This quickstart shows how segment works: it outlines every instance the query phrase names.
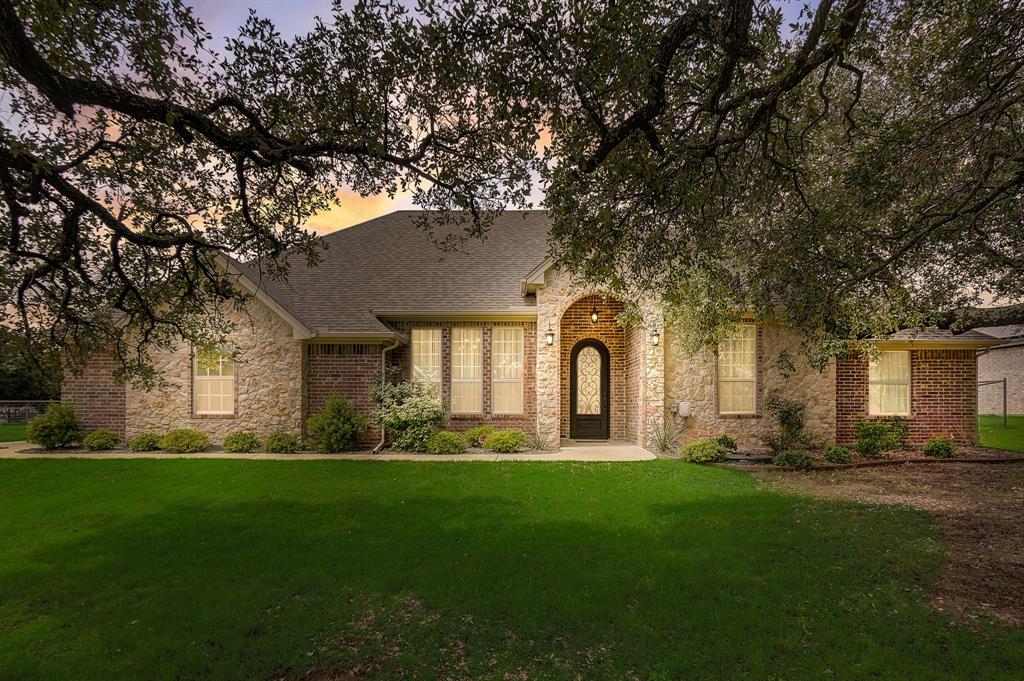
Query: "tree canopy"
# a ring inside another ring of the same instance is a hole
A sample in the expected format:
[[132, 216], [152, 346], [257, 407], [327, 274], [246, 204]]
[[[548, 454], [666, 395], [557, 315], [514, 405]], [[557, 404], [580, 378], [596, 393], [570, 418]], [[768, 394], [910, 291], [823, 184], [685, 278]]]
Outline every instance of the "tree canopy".
[[[342, 185], [367, 195], [408, 190], [442, 222], [469, 210], [466, 238], [484, 235], [495, 210], [526, 205], [532, 181], [540, 181], [553, 220], [552, 251], [559, 264], [630, 299], [648, 295], [666, 302], [671, 323], [696, 345], [708, 343], [743, 314], [777, 318], [805, 332], [817, 357], [833, 355], [848, 341], [930, 323], [959, 330], [983, 323], [1024, 323], [1024, 263], [1022, 103], [1024, 99], [1024, 9], [1010, 0], [820, 0], [787, 25], [777, 4], [766, 0], [422, 1], [411, 11], [394, 0], [341, 5], [307, 34], [288, 40], [253, 13], [223, 54], [212, 53], [206, 31], [181, 0], [86, 1], [0, 0], [0, 81], [8, 110], [0, 135], [0, 245], [6, 253], [0, 284], [13, 302], [4, 316], [81, 354], [104, 343], [115, 346], [130, 371], [145, 376], [147, 348], [181, 339], [200, 341], [222, 332], [216, 309], [244, 300], [216, 261], [221, 254], [261, 263], [267, 277], [287, 276], [288, 255], [315, 260], [322, 244], [301, 225], [335, 201]], [[1009, 304], [980, 310], [989, 297]], [[551, 141], [536, 152], [542, 131]]]

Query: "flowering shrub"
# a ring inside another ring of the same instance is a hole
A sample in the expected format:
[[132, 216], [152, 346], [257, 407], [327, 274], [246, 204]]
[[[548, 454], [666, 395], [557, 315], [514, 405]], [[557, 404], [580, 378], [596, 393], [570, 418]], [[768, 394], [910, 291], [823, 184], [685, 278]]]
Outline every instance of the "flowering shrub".
[[378, 422], [385, 430], [393, 448], [406, 451], [423, 452], [431, 435], [444, 424], [446, 417], [445, 410], [432, 386], [407, 381], [395, 384], [383, 384], [375, 391], [374, 398], [378, 406], [375, 415]]

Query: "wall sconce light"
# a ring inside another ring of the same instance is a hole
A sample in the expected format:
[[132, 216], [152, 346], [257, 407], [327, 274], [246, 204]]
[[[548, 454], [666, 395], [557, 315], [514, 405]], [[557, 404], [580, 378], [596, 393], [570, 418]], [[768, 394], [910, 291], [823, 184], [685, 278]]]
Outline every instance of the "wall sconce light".
[[598, 311], [595, 305], [592, 309], [590, 316], [592, 323], [597, 323], [599, 318]]
[[655, 328], [656, 329], [652, 329], [650, 336], [650, 341], [651, 345], [656, 347], [660, 345], [660, 335], [659, 331]]
[[545, 341], [546, 345], [551, 346], [554, 344], [555, 339], [555, 335], [551, 326], [551, 323], [549, 322], [546, 334], [545, 335]]

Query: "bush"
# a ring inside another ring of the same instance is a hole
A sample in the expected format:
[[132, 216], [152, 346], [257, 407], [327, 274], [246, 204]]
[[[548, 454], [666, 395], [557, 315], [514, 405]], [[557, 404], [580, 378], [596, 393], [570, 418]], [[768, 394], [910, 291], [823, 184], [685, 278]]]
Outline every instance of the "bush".
[[87, 434], [83, 440], [84, 446], [90, 451], [98, 451], [111, 450], [116, 448], [120, 442], [120, 438], [118, 434], [110, 430], [104, 429], [99, 429]]
[[806, 452], [797, 450], [789, 450], [778, 453], [773, 459], [774, 466], [795, 468], [803, 470], [811, 469], [812, 465], [811, 457]]
[[696, 463], [715, 462], [724, 461], [728, 450], [717, 438], [711, 438], [709, 437], [696, 440], [686, 444], [680, 448], [680, 458], [685, 461]]
[[773, 395], [767, 403], [767, 410], [775, 417], [777, 425], [777, 431], [769, 435], [765, 440], [769, 447], [776, 451], [787, 451], [798, 445], [809, 446], [809, 437], [804, 433], [806, 405], [797, 401], [788, 399]]
[[523, 431], [516, 429], [507, 430], [495, 432], [489, 435], [484, 442], [484, 446], [487, 450], [499, 453], [512, 453], [518, 451], [523, 448], [526, 443], [526, 437]]
[[160, 449], [159, 442], [161, 437], [154, 432], [144, 432], [128, 440], [128, 446], [131, 451], [136, 452], [154, 451]]
[[463, 435], [468, 446], [472, 446], [481, 447], [488, 436], [495, 432], [495, 427], [488, 425], [480, 425], [469, 428]]
[[446, 455], [463, 454], [467, 447], [466, 441], [462, 434], [449, 431], [435, 432], [427, 441], [426, 446], [427, 452], [431, 454]]
[[299, 439], [295, 435], [285, 432], [277, 431], [269, 434], [264, 444], [264, 451], [268, 453], [287, 454], [295, 453], [299, 449], [300, 445]]
[[682, 433], [681, 429], [677, 426], [674, 419], [667, 419], [663, 424], [656, 424], [653, 428], [650, 439], [651, 446], [662, 456], [669, 456], [673, 455], [678, 451], [679, 443], [679, 439]]
[[71, 405], [53, 403], [48, 406], [46, 412], [29, 422], [26, 432], [27, 441], [39, 445], [45, 449], [51, 450], [67, 446], [81, 438], [81, 424]]
[[735, 452], [737, 449], [737, 443], [735, 439], [729, 435], [724, 434], [715, 438], [718, 443], [722, 445], [726, 449]]
[[225, 451], [233, 453], [246, 453], [255, 451], [261, 446], [261, 442], [255, 433], [248, 431], [239, 431], [230, 434], [223, 440], [223, 447]]
[[549, 449], [551, 444], [550, 440], [547, 435], [543, 433], [538, 429], [535, 429], [526, 434], [526, 448], [533, 451], [545, 451]]
[[846, 464], [852, 462], [852, 453], [845, 447], [833, 444], [826, 447], [823, 453], [823, 458], [830, 463], [839, 464]]
[[378, 422], [385, 430], [390, 439], [393, 448], [401, 450], [419, 452], [425, 451], [426, 443], [430, 436], [444, 424], [446, 416], [443, 406], [438, 398], [436, 391], [432, 386], [407, 381], [396, 384], [384, 384], [375, 391], [374, 398], [378, 405], [375, 416]]
[[306, 426], [310, 441], [317, 450], [323, 453], [341, 452], [352, 449], [360, 432], [365, 431], [369, 424], [368, 420], [357, 412], [355, 405], [349, 399], [336, 395], [329, 395], [323, 410], [307, 418]]
[[893, 417], [892, 419], [860, 420], [857, 425], [857, 439], [855, 446], [858, 452], [869, 457], [879, 457], [883, 452], [892, 451], [901, 451], [908, 447], [909, 429], [905, 420], [899, 417]]
[[170, 431], [159, 440], [159, 448], [165, 451], [177, 453], [193, 453], [205, 451], [211, 444], [208, 436], [204, 433], [194, 429], [183, 428]]
[[923, 448], [923, 453], [928, 456], [947, 459], [955, 457], [956, 451], [956, 444], [951, 438], [941, 435], [935, 435], [926, 442]]

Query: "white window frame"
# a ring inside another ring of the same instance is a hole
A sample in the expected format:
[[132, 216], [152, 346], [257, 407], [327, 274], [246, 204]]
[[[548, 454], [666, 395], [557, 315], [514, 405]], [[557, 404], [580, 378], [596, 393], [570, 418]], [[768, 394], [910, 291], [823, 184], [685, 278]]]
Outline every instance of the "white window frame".
[[[753, 375], [752, 379], [728, 378], [722, 378], [722, 366], [720, 356], [716, 364], [716, 383], [718, 410], [719, 415], [728, 416], [741, 416], [756, 415], [758, 406], [759, 375], [758, 340], [758, 328], [756, 324], [750, 323], [736, 324], [736, 329], [751, 329], [753, 333]], [[722, 383], [751, 383], [753, 387], [753, 408], [748, 411], [726, 411], [722, 409]], [[727, 340], [734, 340], [740, 336], [733, 336]]]
[[230, 382], [231, 386], [231, 410], [199, 410], [199, 401], [200, 385], [204, 383], [210, 383], [214, 381], [222, 381], [228, 377], [222, 373], [215, 375], [200, 375], [199, 364], [199, 348], [193, 351], [192, 377], [193, 381], [193, 411], [195, 415], [210, 416], [232, 416], [236, 413], [237, 401], [237, 368], [233, 356], [224, 349], [215, 349], [218, 358], [219, 370], [223, 372], [224, 359], [230, 360], [231, 366]]
[[[442, 361], [443, 352], [442, 347], [442, 328], [412, 328], [410, 336], [410, 379], [414, 382], [435, 387], [439, 400], [441, 396], [443, 372]], [[423, 342], [429, 342], [432, 348], [437, 348], [430, 356], [436, 356], [437, 379], [433, 381], [418, 379], [416, 375], [417, 360], [421, 355]], [[418, 337], [429, 334], [429, 338]]]
[[[491, 413], [495, 415], [522, 415], [525, 410], [524, 378], [525, 368], [525, 333], [522, 327], [508, 326], [510, 327], [493, 327], [491, 333], [491, 366], [492, 370]], [[495, 348], [497, 347], [496, 336], [512, 331], [513, 336], [518, 335], [519, 359], [518, 363], [519, 369], [518, 378], [499, 378], [495, 376], [497, 366]], [[495, 393], [494, 386], [498, 384], [507, 384], [511, 383], [519, 383], [519, 410], [503, 411], [495, 409]]]
[[[483, 393], [482, 389], [483, 375], [482, 328], [477, 327], [452, 327], [450, 374], [452, 387], [451, 404], [451, 414], [456, 415], [481, 415], [483, 411]], [[476, 333], [476, 353], [479, 365], [479, 376], [475, 378], [455, 378], [456, 360], [456, 348], [459, 341], [457, 337], [467, 333]], [[458, 409], [456, 404], [455, 385], [465, 385], [467, 384], [478, 384], [480, 388], [480, 399], [478, 408], [470, 410]]]
[[[878, 356], [870, 358], [868, 369], [868, 399], [867, 412], [869, 416], [877, 416], [881, 417], [896, 416], [906, 417], [911, 415], [912, 409], [912, 392], [911, 388], [912, 372], [912, 358], [909, 350], [889, 350], [879, 352]], [[873, 411], [871, 393], [872, 386], [904, 386], [906, 393], [906, 410], [901, 412]], [[906, 356], [906, 378], [897, 380], [872, 380], [872, 370], [877, 366], [879, 357], [884, 354], [898, 354]]]

